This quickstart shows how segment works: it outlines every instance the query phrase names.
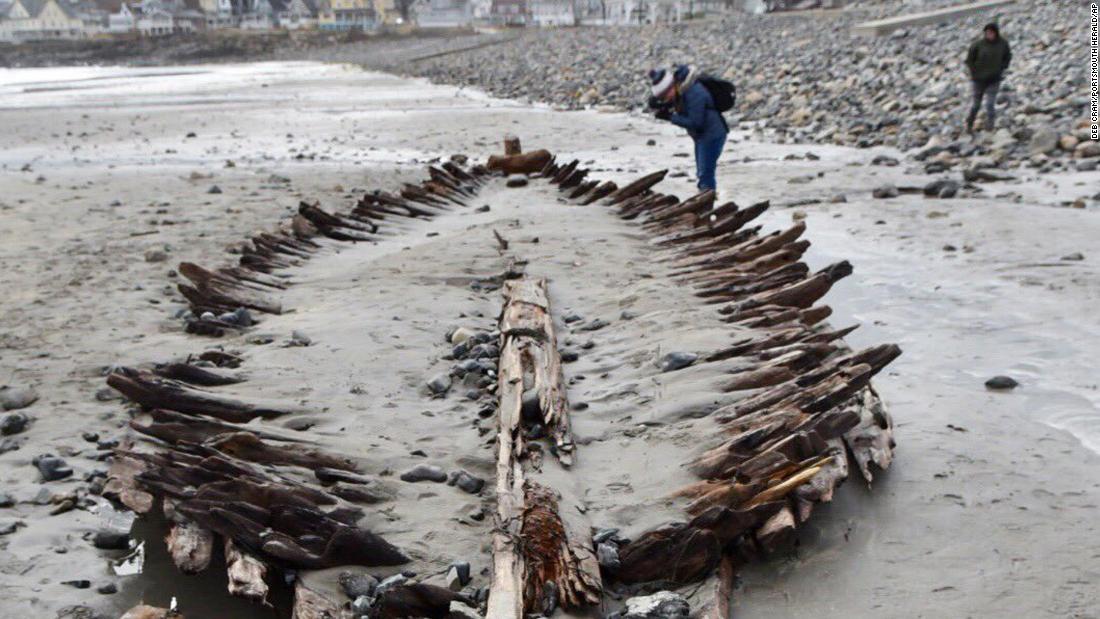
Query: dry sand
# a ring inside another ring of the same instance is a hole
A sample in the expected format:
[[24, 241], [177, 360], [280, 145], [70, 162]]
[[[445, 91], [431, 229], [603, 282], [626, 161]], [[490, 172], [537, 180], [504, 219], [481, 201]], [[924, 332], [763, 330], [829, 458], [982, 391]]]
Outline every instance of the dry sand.
[[[358, 189], [391, 188], [420, 175], [423, 161], [461, 151], [480, 157], [496, 151], [503, 132], [588, 162], [598, 177], [621, 181], [661, 167], [691, 171], [690, 143], [673, 128], [628, 115], [536, 109], [455, 90], [335, 66], [270, 64], [163, 70], [89, 69], [0, 73], [0, 290], [0, 383], [35, 386], [43, 397], [25, 411], [34, 418], [19, 449], [0, 455], [4, 487], [19, 503], [0, 510], [0, 525], [18, 519], [27, 525], [0, 539], [0, 615], [51, 618], [61, 607], [82, 603], [113, 613], [140, 599], [163, 605], [174, 595], [192, 616], [273, 616], [220, 594], [219, 573], [185, 580], [166, 567], [152, 526], [146, 577], [117, 577], [83, 535], [100, 527], [103, 515], [79, 509], [54, 516], [33, 501], [42, 486], [59, 495], [80, 488], [79, 478], [106, 467], [81, 432], [117, 439], [128, 416], [119, 401], [97, 401], [106, 366], [168, 360], [208, 348], [216, 342], [180, 335], [169, 271], [179, 260], [221, 265], [226, 247], [289, 213], [300, 199], [318, 199], [326, 208], [347, 208]], [[828, 297], [838, 327], [859, 321], [852, 345], [898, 342], [906, 353], [875, 381], [898, 423], [898, 459], [870, 493], [853, 481], [816, 514], [795, 552], [747, 570], [735, 597], [735, 616], [1100, 617], [1097, 518], [1100, 408], [1092, 361], [1100, 346], [1097, 211], [1056, 207], [1100, 185], [1100, 173], [1057, 176], [986, 189], [990, 195], [1012, 190], [1023, 199], [871, 200], [870, 188], [883, 183], [921, 184], [926, 178], [865, 164], [882, 151], [735, 142], [719, 170], [722, 198], [778, 204], [845, 193], [849, 202], [774, 209], [761, 222], [768, 228], [786, 227], [795, 213], [808, 218], [811, 269], [847, 257], [857, 270]], [[233, 392], [302, 404], [329, 449], [362, 458], [400, 498], [369, 513], [371, 526], [415, 557], [411, 569], [428, 575], [457, 558], [473, 563], [476, 584], [487, 584], [489, 522], [468, 518], [486, 501], [450, 487], [398, 482], [395, 475], [424, 460], [490, 478], [489, 425], [458, 386], [444, 400], [427, 397], [423, 381], [449, 367], [443, 333], [457, 325], [489, 329], [501, 302], [497, 293], [471, 290], [470, 279], [497, 274], [504, 265], [491, 236], [495, 228], [550, 281], [553, 310], [608, 320], [603, 330], [560, 334], [566, 347], [595, 344], [565, 369], [571, 401], [590, 404], [573, 418], [580, 447], [573, 500], [585, 502], [592, 524], [638, 530], [666, 517], [652, 501], [684, 474], [679, 468], [711, 422], [692, 413], [721, 401], [719, 368], [696, 368], [661, 376], [652, 364], [662, 351], [711, 349], [729, 333], [684, 290], [669, 284], [639, 231], [599, 210], [556, 205], [547, 189], [492, 186], [475, 201], [491, 211], [466, 210], [409, 228], [381, 244], [333, 248], [295, 272], [283, 304], [294, 312], [267, 318], [253, 333], [273, 335], [273, 344], [222, 343], [246, 353], [248, 380]], [[46, 452], [62, 455], [77, 472], [71, 480], [41, 484], [30, 458]], [[987, 393], [981, 382], [1003, 372], [1023, 383], [1011, 393]], [[682, 196], [691, 193], [689, 179], [676, 177], [661, 186]], [[313, 346], [284, 348], [294, 329], [310, 336]], [[99, 597], [95, 586], [116, 581], [120, 594]], [[808, 150], [821, 160], [783, 161], [783, 156]], [[167, 262], [145, 262], [149, 250], [167, 250]], [[84, 578], [94, 586], [80, 591], [59, 581]], [[787, 178], [820, 174], [809, 184], [787, 184]], [[1059, 260], [1076, 251], [1084, 261]]]

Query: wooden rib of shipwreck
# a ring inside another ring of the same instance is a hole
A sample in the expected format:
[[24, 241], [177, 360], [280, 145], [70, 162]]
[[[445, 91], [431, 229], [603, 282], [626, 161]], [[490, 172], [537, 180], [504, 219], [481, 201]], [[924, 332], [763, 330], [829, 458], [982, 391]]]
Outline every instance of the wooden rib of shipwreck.
[[190, 262], [180, 263], [178, 271], [190, 283], [180, 282], [176, 287], [189, 303], [193, 317], [188, 320], [187, 331], [194, 334], [219, 336], [246, 328], [225, 315], [243, 308], [261, 313], [278, 314], [284, 310], [276, 295], [288, 284], [277, 272], [300, 264], [322, 250], [321, 238], [347, 242], [375, 242], [388, 233], [384, 224], [392, 226], [399, 220], [430, 218], [466, 203], [484, 183], [488, 170], [480, 166], [465, 168], [456, 161], [449, 161], [439, 166], [428, 166], [429, 179], [419, 184], [406, 184], [398, 196], [380, 191], [364, 195], [350, 212], [342, 213], [325, 211], [318, 203], [302, 202], [293, 218], [278, 224], [273, 230], [257, 233], [241, 245], [238, 264], [211, 270]]
[[[737, 402], [711, 413], [724, 429], [726, 439], [698, 454], [687, 465], [700, 481], [670, 493], [684, 501], [684, 520], [649, 530], [619, 549], [620, 567], [603, 572], [606, 580], [630, 584], [661, 583], [680, 585], [710, 578], [708, 588], [718, 596], [701, 614], [710, 617], [728, 617], [728, 585], [735, 564], [779, 549], [810, 516], [814, 504], [831, 500], [835, 487], [847, 478], [850, 458], [868, 484], [872, 481], [874, 467], [885, 469], [891, 462], [894, 446], [891, 420], [869, 379], [900, 354], [898, 347], [886, 344], [853, 353], [841, 339], [855, 327], [831, 331], [823, 321], [832, 311], [818, 302], [835, 283], [852, 272], [845, 261], [813, 273], [800, 260], [809, 243], [799, 239], [806, 227], [801, 222], [787, 230], [761, 236], [758, 228], [746, 227], [769, 207], [765, 201], [742, 209], [732, 202], [714, 206], [714, 192], [704, 192], [683, 200], [651, 190], [666, 174], [662, 171], [647, 175], [601, 200], [625, 220], [639, 220], [653, 238], [659, 261], [673, 264], [677, 278], [695, 287], [705, 303], [722, 303], [719, 312], [737, 335], [731, 347], [702, 353], [703, 362], [733, 364], [724, 391], [745, 393]], [[557, 182], [579, 171], [549, 166], [541, 173]], [[579, 191], [569, 197], [581, 204], [594, 203]]]
[[[408, 560], [403, 552], [363, 526], [361, 505], [387, 501], [393, 494], [378, 480], [361, 472], [361, 461], [313, 447], [310, 440], [262, 430], [247, 422], [299, 412], [298, 407], [234, 397], [222, 391], [242, 382], [242, 376], [204, 369], [188, 359], [141, 368], [117, 368], [106, 382], [143, 410], [129, 424], [133, 431], [114, 453], [103, 494], [143, 516], [160, 507], [170, 525], [165, 540], [170, 557], [181, 571], [190, 575], [208, 569], [217, 543], [224, 549], [229, 593], [266, 604], [272, 571], [320, 569], [345, 565], [400, 565]], [[430, 179], [419, 185], [406, 185], [399, 197], [379, 191], [361, 198], [350, 213], [329, 213], [316, 204], [302, 203], [297, 214], [271, 231], [256, 234], [242, 246], [239, 264], [212, 270], [185, 261], [177, 271], [191, 283], [178, 285], [196, 317], [187, 324], [187, 332], [213, 336], [244, 327], [218, 315], [246, 309], [276, 315], [283, 310], [276, 296], [291, 283], [280, 271], [325, 250], [321, 238], [344, 242], [372, 242], [403, 220], [430, 218], [463, 203], [483, 185], [487, 171], [479, 166], [465, 168], [458, 159], [428, 169]], [[439, 587], [420, 583], [390, 589], [372, 612], [375, 617], [442, 616], [460, 595]], [[330, 619], [351, 617], [345, 601], [331, 599], [297, 580], [293, 615], [298, 619]], [[220, 367], [237, 368], [243, 360], [228, 352], [208, 351], [199, 357]], [[140, 606], [133, 617], [151, 610]]]
[[568, 408], [545, 280], [524, 277], [504, 281], [505, 302], [500, 321], [499, 398], [497, 448], [497, 526], [493, 536], [493, 573], [486, 616], [490, 619], [522, 619], [533, 614], [551, 614], [556, 606], [574, 609], [600, 604], [602, 589], [599, 567], [587, 531], [579, 531], [559, 509], [557, 492], [528, 478], [525, 468], [540, 457], [525, 440], [524, 421], [525, 407], [537, 407], [537, 417], [548, 430], [552, 449], [562, 464], [569, 467], [573, 460], [574, 445], [569, 425]]

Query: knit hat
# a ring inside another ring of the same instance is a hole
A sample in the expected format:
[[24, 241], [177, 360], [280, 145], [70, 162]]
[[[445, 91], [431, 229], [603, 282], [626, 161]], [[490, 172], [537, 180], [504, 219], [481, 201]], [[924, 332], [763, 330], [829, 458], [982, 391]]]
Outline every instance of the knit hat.
[[672, 73], [664, 69], [654, 69], [649, 72], [652, 88], [652, 94], [656, 97], [662, 97], [673, 85], [674, 81], [674, 77]]

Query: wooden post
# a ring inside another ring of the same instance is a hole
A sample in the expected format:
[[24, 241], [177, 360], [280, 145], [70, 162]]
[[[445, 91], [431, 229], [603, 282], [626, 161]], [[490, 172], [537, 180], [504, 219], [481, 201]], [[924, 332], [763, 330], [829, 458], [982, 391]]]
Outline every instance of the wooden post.
[[505, 156], [519, 155], [522, 151], [519, 137], [512, 135], [505, 135], [503, 142]]

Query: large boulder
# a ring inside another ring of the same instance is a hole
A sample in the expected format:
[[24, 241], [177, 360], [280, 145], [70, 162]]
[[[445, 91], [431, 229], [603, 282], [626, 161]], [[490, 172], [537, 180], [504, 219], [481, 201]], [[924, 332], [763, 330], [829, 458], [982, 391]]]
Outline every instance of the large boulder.
[[1074, 151], [1074, 156], [1078, 158], [1087, 158], [1100, 157], [1100, 142], [1092, 140], [1088, 140], [1077, 145]]
[[1057, 131], [1049, 128], [1041, 128], [1034, 133], [1029, 143], [1029, 152], [1032, 154], [1046, 154], [1056, 150], [1058, 148], [1060, 136]]

